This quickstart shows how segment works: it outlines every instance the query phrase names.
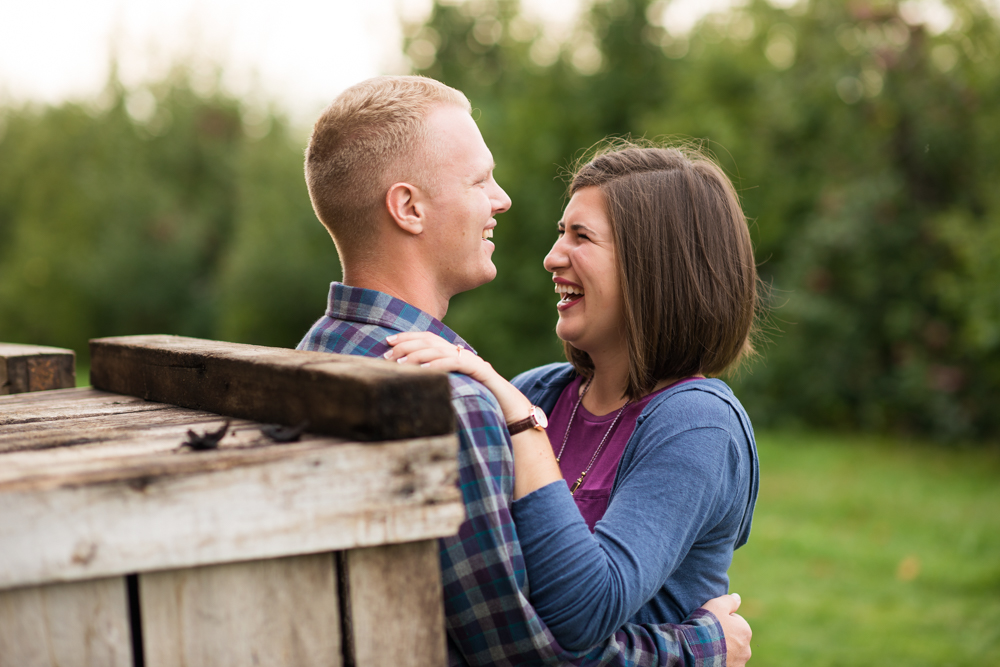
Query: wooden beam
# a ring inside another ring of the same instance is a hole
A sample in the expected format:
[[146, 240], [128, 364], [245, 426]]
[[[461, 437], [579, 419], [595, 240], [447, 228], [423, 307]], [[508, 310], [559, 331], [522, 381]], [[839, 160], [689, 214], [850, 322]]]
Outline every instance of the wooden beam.
[[[145, 667], [181, 667], [199, 665], [218, 667], [241, 667], [251, 665], [310, 667], [339, 667], [343, 664], [339, 603], [333, 553], [139, 574], [139, 592]], [[376, 661], [368, 664], [393, 664]]]
[[72, 350], [59, 348], [0, 343], [0, 395], [23, 393], [75, 387], [76, 382], [75, 369], [75, 354]]
[[0, 667], [55, 667], [66, 666], [95, 667], [131, 667], [133, 663], [126, 590], [123, 577], [48, 585], [0, 591]]
[[[0, 453], [0, 589], [57, 581], [68, 581], [155, 570], [319, 552], [428, 539], [455, 533], [465, 512], [457, 486], [457, 438], [453, 435], [373, 443], [356, 443], [307, 434], [300, 442], [276, 445], [261, 435], [260, 424], [234, 419], [218, 450], [196, 452], [178, 448], [190, 427], [200, 432], [217, 429], [225, 419], [208, 413], [144, 402], [87, 388], [51, 394], [79, 395], [92, 419], [65, 414], [61, 420], [44, 418], [71, 409], [43, 394], [0, 397], [0, 423], [12, 412], [16, 420], [0, 428], [12, 428], [16, 449]], [[28, 405], [36, 401], [49, 407], [30, 419]], [[123, 423], [130, 413], [138, 423]]]
[[447, 656], [438, 540], [428, 540], [420, 542], [358, 549], [339, 554], [346, 619], [345, 627], [351, 635], [345, 643], [354, 665], [392, 665], [396, 667], [446, 667]]
[[294, 426], [308, 420], [309, 431], [364, 441], [442, 435], [454, 431], [454, 416], [450, 401], [450, 387], [446, 374], [418, 368], [406, 368], [377, 359], [227, 343], [174, 336], [155, 335], [97, 339], [91, 341], [91, 383], [98, 389], [225, 415]]

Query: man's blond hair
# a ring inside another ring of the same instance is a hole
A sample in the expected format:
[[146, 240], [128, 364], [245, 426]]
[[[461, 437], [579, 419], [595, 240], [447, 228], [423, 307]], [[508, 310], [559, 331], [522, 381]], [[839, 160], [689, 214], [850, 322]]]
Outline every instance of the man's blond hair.
[[341, 93], [316, 121], [306, 152], [305, 175], [314, 211], [333, 238], [342, 256], [345, 251], [360, 250], [373, 241], [378, 211], [383, 207], [389, 186], [401, 179], [425, 176], [418, 174], [427, 133], [425, 120], [430, 110], [443, 105], [452, 105], [471, 111], [470, 101], [461, 92], [432, 79], [419, 76], [379, 76], [359, 83]]

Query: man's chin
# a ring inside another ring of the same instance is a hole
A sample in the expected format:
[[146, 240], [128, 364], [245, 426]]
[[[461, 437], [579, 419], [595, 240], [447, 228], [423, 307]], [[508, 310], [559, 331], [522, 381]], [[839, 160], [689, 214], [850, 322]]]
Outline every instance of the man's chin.
[[484, 272], [482, 280], [476, 285], [476, 287], [487, 284], [495, 279], [498, 273], [496, 267], [491, 263], [488, 270]]
[[457, 294], [469, 291], [493, 281], [497, 275], [497, 268], [491, 263], [485, 267], [474, 276], [467, 276], [462, 282], [457, 284], [454, 288], [453, 294]]

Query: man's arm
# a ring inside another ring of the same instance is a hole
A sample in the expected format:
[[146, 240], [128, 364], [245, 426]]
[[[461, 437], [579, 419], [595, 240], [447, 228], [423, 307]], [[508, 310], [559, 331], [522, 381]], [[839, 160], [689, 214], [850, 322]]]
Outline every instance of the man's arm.
[[460, 444], [459, 461], [460, 487], [468, 516], [456, 536], [443, 539], [441, 553], [447, 630], [452, 643], [470, 665], [553, 665], [670, 666], [722, 667], [726, 662], [727, 637], [715, 611], [697, 610], [681, 625], [626, 625], [601, 644], [586, 651], [570, 652], [561, 648], [528, 601], [529, 587], [510, 507], [513, 491], [513, 463], [509, 440], [500, 412], [480, 384], [453, 376], [453, 403], [458, 419]]

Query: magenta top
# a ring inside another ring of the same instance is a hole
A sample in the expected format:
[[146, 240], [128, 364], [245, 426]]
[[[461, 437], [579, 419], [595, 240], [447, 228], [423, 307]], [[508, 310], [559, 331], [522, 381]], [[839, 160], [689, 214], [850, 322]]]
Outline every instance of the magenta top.
[[[626, 406], [589, 471], [573, 497], [578, 508], [592, 533], [597, 521], [602, 518], [606, 510], [620, 459], [635, 428], [637, 420], [650, 400], [663, 391], [696, 378], [688, 378], [645, 396], [639, 401]], [[591, 414], [581, 403], [577, 411], [569, 438], [559, 464], [567, 484], [571, 488], [586, 468], [602, 440], [614, 421], [618, 410], [599, 416]], [[569, 418], [578, 399], [583, 377], [578, 377], [567, 385], [560, 395], [548, 419], [547, 434], [557, 457], [567, 430]]]

